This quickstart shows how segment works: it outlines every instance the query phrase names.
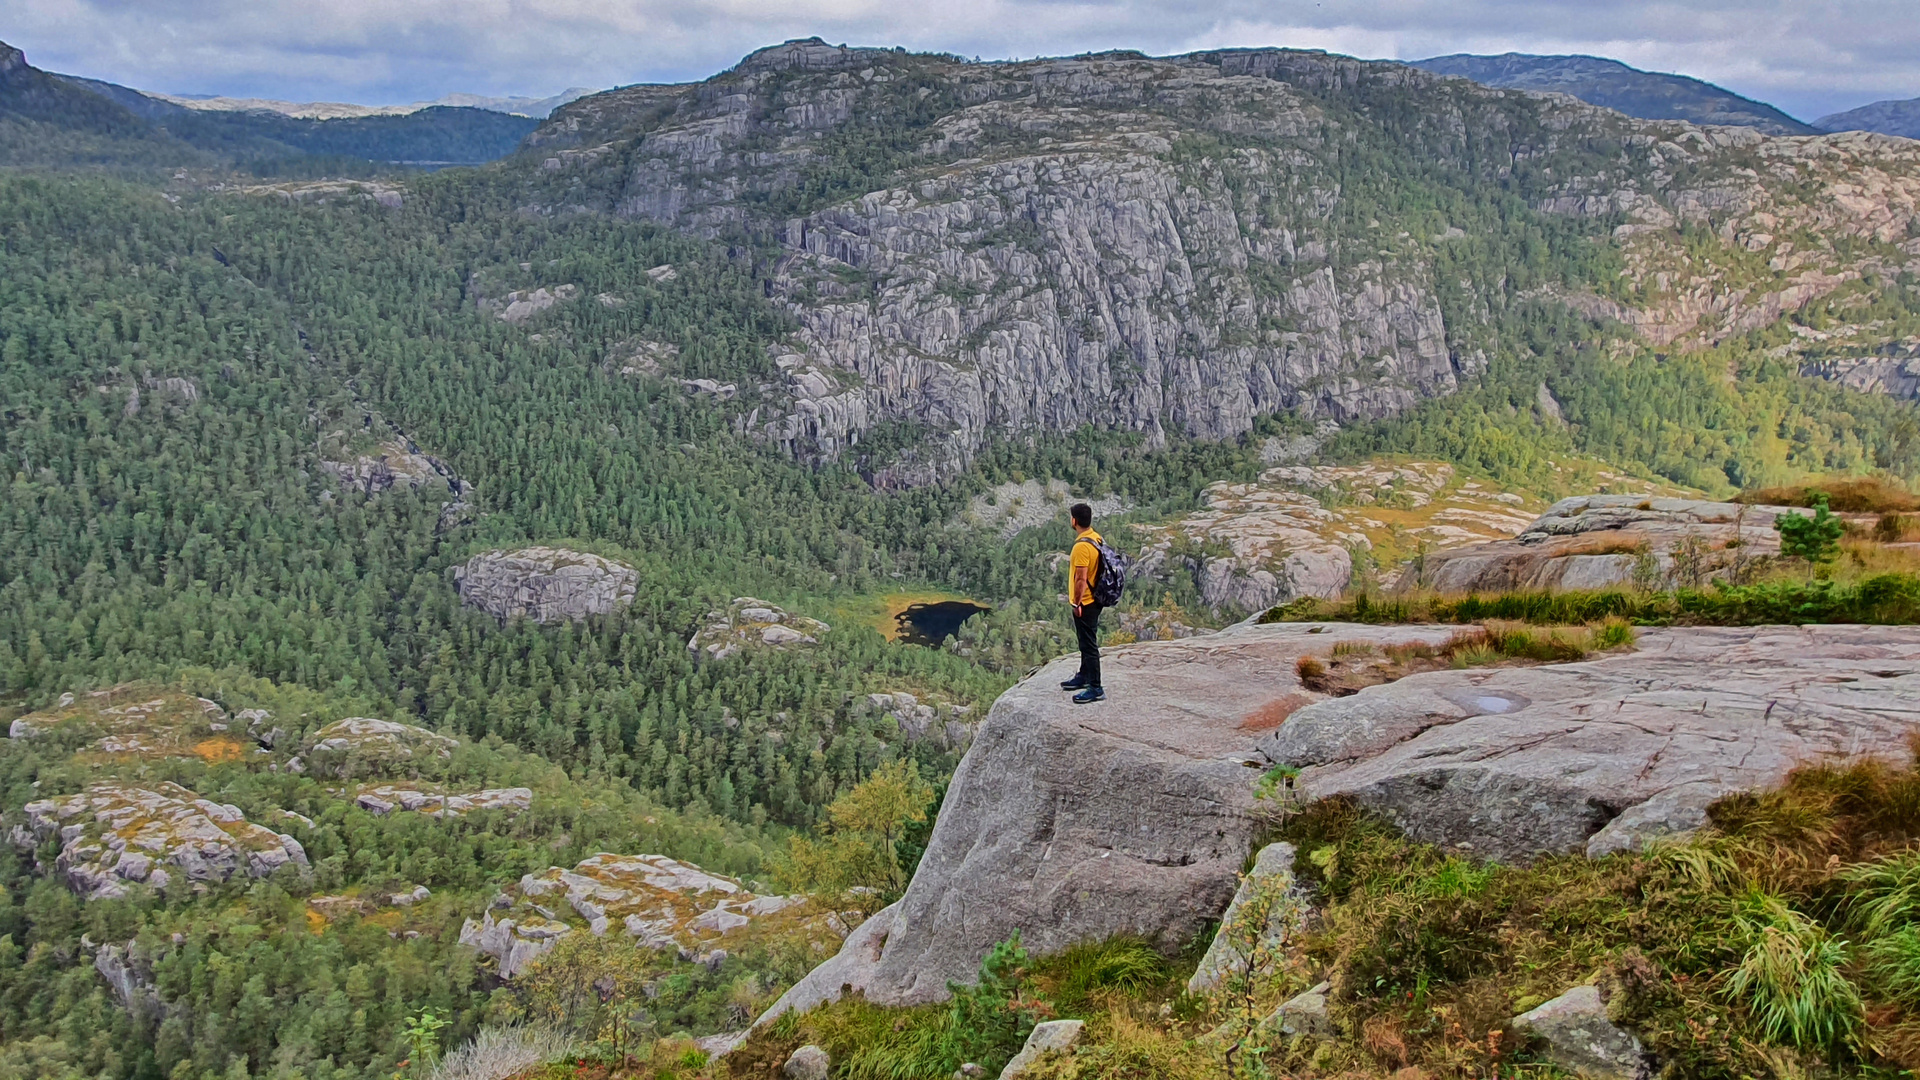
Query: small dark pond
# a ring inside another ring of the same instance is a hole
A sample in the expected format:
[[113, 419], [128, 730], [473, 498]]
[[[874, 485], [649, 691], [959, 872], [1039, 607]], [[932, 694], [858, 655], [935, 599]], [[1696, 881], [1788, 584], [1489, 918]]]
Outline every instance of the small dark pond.
[[909, 606], [897, 617], [899, 641], [930, 647], [937, 647], [957, 633], [963, 623], [972, 616], [990, 610], [985, 606], [966, 601], [942, 601], [934, 603], [916, 603]]

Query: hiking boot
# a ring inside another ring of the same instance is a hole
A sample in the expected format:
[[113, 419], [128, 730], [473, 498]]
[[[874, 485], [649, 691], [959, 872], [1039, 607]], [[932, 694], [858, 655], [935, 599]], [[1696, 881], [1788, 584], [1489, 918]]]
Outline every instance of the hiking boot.
[[1064, 691], [1077, 691], [1087, 686], [1087, 682], [1084, 676], [1076, 674], [1073, 678], [1060, 683], [1060, 688]]
[[1076, 704], [1086, 704], [1102, 701], [1106, 698], [1103, 687], [1089, 687], [1074, 695], [1071, 700]]

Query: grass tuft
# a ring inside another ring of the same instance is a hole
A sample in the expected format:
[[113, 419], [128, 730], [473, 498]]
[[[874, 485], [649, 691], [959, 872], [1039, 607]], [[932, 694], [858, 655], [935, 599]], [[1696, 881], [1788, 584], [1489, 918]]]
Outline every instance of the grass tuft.
[[1850, 958], [1848, 942], [1831, 937], [1818, 923], [1791, 908], [1782, 897], [1755, 891], [1737, 901], [1734, 921], [1751, 943], [1727, 982], [1726, 996], [1747, 1006], [1760, 1032], [1769, 1041], [1801, 1049], [1834, 1050], [1855, 1043], [1864, 1017], [1864, 1005], [1858, 990], [1843, 972]]

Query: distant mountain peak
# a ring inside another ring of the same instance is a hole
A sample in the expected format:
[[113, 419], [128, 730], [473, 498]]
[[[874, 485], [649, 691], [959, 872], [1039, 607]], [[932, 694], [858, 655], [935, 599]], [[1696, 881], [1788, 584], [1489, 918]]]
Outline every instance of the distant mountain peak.
[[1824, 131], [1867, 131], [1920, 140], [1920, 97], [1906, 100], [1886, 100], [1822, 117], [1815, 121], [1814, 126]]
[[1640, 70], [1617, 60], [1585, 55], [1545, 55], [1507, 53], [1496, 55], [1455, 54], [1408, 62], [1413, 66], [1439, 74], [1464, 77], [1492, 87], [1562, 93], [1642, 119], [1680, 120], [1694, 123], [1750, 127], [1772, 135], [1813, 135], [1821, 132], [1774, 107], [1694, 77]]

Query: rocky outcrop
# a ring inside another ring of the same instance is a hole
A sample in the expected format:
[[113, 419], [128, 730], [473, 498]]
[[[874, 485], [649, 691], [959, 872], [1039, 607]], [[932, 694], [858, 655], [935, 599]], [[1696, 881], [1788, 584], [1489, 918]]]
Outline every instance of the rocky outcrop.
[[1044, 955], [1080, 941], [1131, 932], [1176, 948], [1228, 906], [1262, 818], [1254, 784], [1275, 764], [1298, 769], [1289, 798], [1349, 797], [1392, 820], [1414, 838], [1476, 857], [1520, 863], [1547, 852], [1606, 854], [1700, 827], [1709, 802], [1731, 792], [1774, 785], [1799, 764], [1866, 754], [1905, 760], [1920, 718], [1920, 642], [1908, 628], [1832, 626], [1642, 630], [1636, 651], [1563, 665], [1438, 670], [1331, 699], [1302, 686], [1295, 663], [1302, 656], [1330, 657], [1340, 643], [1443, 645], [1463, 627], [1277, 623], [1242, 625], [1208, 636], [1111, 648], [1105, 657], [1106, 703], [1075, 707], [1054, 686], [1077, 662], [1063, 657], [997, 700], [953, 778], [922, 862], [903, 898], [862, 925], [838, 956], [798, 983], [761, 1020], [838, 998], [847, 986], [882, 1004], [918, 1003], [943, 998], [947, 981], [970, 982], [986, 949], [1018, 930], [1028, 948]]
[[1387, 817], [1413, 838], [1490, 859], [1518, 863], [1543, 853], [1582, 852], [1599, 857], [1703, 826], [1707, 804], [1734, 791], [1772, 786], [1800, 763], [1874, 755], [1905, 760], [1920, 718], [1920, 642], [1908, 627], [1814, 626], [1642, 629], [1635, 652], [1572, 664], [1423, 673], [1301, 708], [1258, 745], [1266, 760], [1299, 769], [1298, 786], [1307, 799], [1346, 796]]
[[1779, 536], [1772, 526], [1778, 514], [1807, 512], [1788, 508], [1636, 495], [1590, 495], [1561, 500], [1514, 537], [1443, 550], [1426, 555], [1400, 584], [1444, 593], [1497, 592], [1514, 590], [1602, 588], [1630, 584], [1651, 588], [1699, 586], [1716, 579], [1742, 579], [1763, 561], [1779, 554]]
[[581, 291], [578, 285], [568, 283], [549, 288], [545, 287], [510, 291], [497, 298], [481, 297], [476, 304], [481, 310], [494, 312], [500, 320], [516, 326], [523, 325], [539, 313], [562, 303], [570, 302], [578, 297]]
[[312, 770], [316, 775], [343, 778], [396, 772], [417, 772], [423, 765], [450, 757], [459, 741], [412, 725], [366, 717], [349, 717], [325, 726], [311, 736], [302, 754], [288, 762], [292, 771]]
[[756, 895], [736, 880], [711, 874], [693, 865], [657, 855], [628, 856], [604, 853], [587, 858], [570, 870], [554, 866], [539, 874], [525, 874], [517, 885], [498, 895], [482, 918], [466, 920], [459, 940], [496, 960], [502, 977], [512, 978], [566, 934], [578, 930], [602, 935], [616, 925], [646, 948], [681, 950], [688, 958], [709, 957], [731, 936], [750, 937], [760, 932], [789, 930], [799, 923], [823, 936], [831, 935], [830, 916], [814, 912], [802, 896]]
[[472, 486], [459, 478], [441, 459], [422, 453], [410, 442], [395, 440], [383, 444], [370, 453], [360, 454], [346, 461], [322, 461], [319, 468], [346, 487], [370, 496], [394, 489], [411, 490], [434, 485], [443, 485], [455, 499], [462, 498], [472, 491]]
[[970, 743], [977, 722], [970, 707], [948, 703], [922, 703], [915, 695], [904, 692], [868, 694], [855, 702], [855, 714], [884, 717], [895, 721], [902, 737], [911, 741], [934, 741], [948, 749], [963, 748]]
[[1356, 557], [1368, 571], [1392, 579], [1406, 561], [1428, 546], [1448, 546], [1510, 536], [1529, 521], [1527, 499], [1459, 478], [1452, 466], [1430, 462], [1373, 462], [1347, 466], [1284, 466], [1266, 470], [1255, 482], [1216, 482], [1205, 491], [1206, 508], [1161, 527], [1136, 527], [1144, 542], [1135, 574], [1161, 577], [1190, 572], [1204, 601], [1218, 611], [1258, 611], [1302, 597], [1336, 598], [1354, 581]]
[[557, 548], [539, 546], [482, 553], [454, 570], [461, 601], [504, 622], [520, 616], [541, 623], [583, 619], [589, 616], [604, 615], [633, 601], [639, 576], [631, 566], [593, 554]]
[[738, 597], [725, 608], [709, 612], [706, 623], [688, 641], [688, 651], [698, 660], [724, 660], [746, 650], [769, 647], [788, 648], [815, 645], [832, 627], [806, 616], [790, 613], [775, 605], [750, 597]]
[[1003, 539], [1008, 539], [1029, 528], [1050, 523], [1066, 521], [1069, 507], [1076, 502], [1086, 502], [1094, 512], [1096, 522], [1107, 516], [1122, 513], [1131, 507], [1116, 496], [1109, 495], [1096, 498], [1075, 498], [1067, 482], [1059, 480], [1042, 481], [1030, 479], [1022, 481], [1008, 481], [972, 498], [958, 521], [962, 525], [993, 530]]
[[1804, 363], [1801, 369], [1803, 375], [1825, 379], [1861, 391], [1882, 394], [1904, 400], [1920, 400], [1920, 354], [1902, 357], [1877, 356], [1821, 359]]
[[26, 740], [60, 728], [82, 728], [100, 735], [81, 752], [90, 763], [122, 763], [140, 760], [178, 759], [224, 762], [248, 759], [260, 749], [255, 737], [244, 737], [233, 730], [244, 721], [235, 721], [214, 701], [157, 686], [136, 684], [79, 694], [65, 693], [54, 707], [18, 717], [9, 724], [9, 737]]
[[837, 998], [846, 984], [885, 1004], [916, 1003], [944, 998], [948, 981], [971, 982], [987, 949], [1019, 930], [1028, 949], [1047, 954], [1083, 940], [1138, 933], [1176, 950], [1227, 907], [1261, 820], [1252, 789], [1265, 763], [1253, 749], [1261, 734], [1316, 696], [1300, 688], [1293, 661], [1306, 652], [1325, 654], [1343, 637], [1444, 643], [1458, 628], [1341, 627], [1341, 634], [1307, 634], [1304, 627], [1253, 626], [1201, 637], [1112, 648], [1104, 656], [1110, 701], [1098, 707], [1076, 707], [1056, 688], [1078, 662], [1064, 657], [1008, 691], [995, 703], [954, 776], [925, 854], [904, 898], [864, 923], [836, 959], [802, 980], [763, 1019]]
[[1585, 984], [1512, 1019], [1511, 1029], [1542, 1042], [1547, 1061], [1586, 1080], [1647, 1080], [1655, 1074], [1652, 1057], [1633, 1034], [1610, 1021], [1597, 987]]
[[175, 784], [164, 781], [150, 786], [115, 783], [94, 784], [81, 794], [26, 803], [25, 846], [58, 834], [62, 842], [56, 865], [75, 892], [88, 899], [126, 896], [135, 885], [164, 888], [175, 871], [196, 882], [222, 882], [239, 873], [262, 878], [291, 863], [304, 871], [309, 866], [303, 848], [295, 838], [250, 823], [236, 806], [212, 803]]
[[459, 817], [478, 810], [506, 810], [523, 811], [530, 808], [533, 794], [530, 788], [520, 787], [489, 789], [464, 793], [449, 793], [437, 788], [385, 784], [362, 786], [355, 798], [356, 805], [374, 814], [383, 816], [396, 811], [419, 813], [430, 818]]

